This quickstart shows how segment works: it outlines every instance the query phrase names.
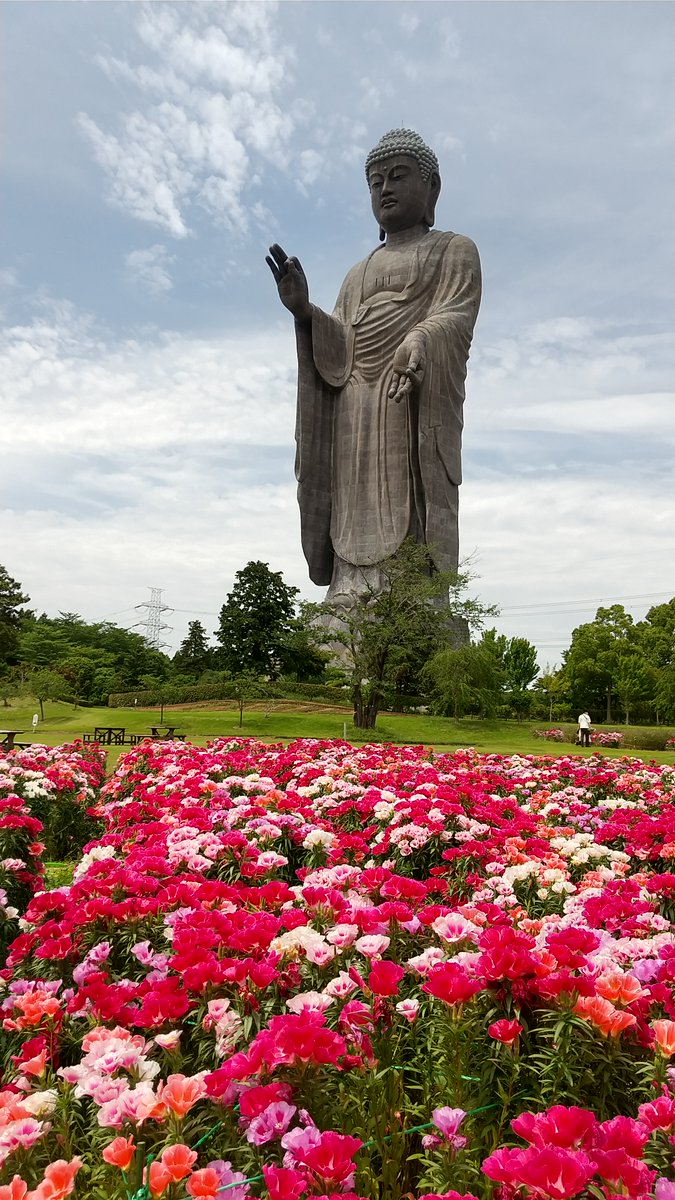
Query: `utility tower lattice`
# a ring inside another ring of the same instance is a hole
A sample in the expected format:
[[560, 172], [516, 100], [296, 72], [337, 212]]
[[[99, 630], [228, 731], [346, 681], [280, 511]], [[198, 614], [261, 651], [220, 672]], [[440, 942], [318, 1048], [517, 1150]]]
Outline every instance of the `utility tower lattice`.
[[161, 633], [166, 630], [170, 630], [172, 627], [162, 622], [162, 614], [175, 611], [168, 606], [162, 604], [161, 597], [163, 589], [159, 588], [150, 588], [151, 596], [150, 601], [135, 606], [136, 610], [147, 609], [147, 617], [145, 621], [140, 622], [136, 625], [145, 628], [145, 637], [149, 645], [158, 651], [167, 646], [161, 639]]

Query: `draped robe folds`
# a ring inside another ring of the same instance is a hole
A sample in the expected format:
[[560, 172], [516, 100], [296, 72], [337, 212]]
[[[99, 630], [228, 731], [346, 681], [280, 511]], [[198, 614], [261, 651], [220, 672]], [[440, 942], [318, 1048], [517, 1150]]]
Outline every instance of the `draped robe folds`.
[[[303, 548], [313, 582], [325, 586], [332, 581], [335, 557], [357, 567], [372, 567], [394, 553], [408, 535], [432, 547], [434, 563], [442, 571], [458, 567], [457, 488], [460, 483], [464, 390], [468, 355], [481, 295], [480, 263], [474, 242], [460, 235], [432, 231], [411, 245], [406, 262], [408, 277], [401, 291], [380, 291], [364, 300], [364, 280], [372, 254], [348, 273], [331, 316], [313, 306], [311, 326], [297, 326], [299, 378], [296, 435], [296, 465]], [[388, 398], [395, 350], [411, 331], [423, 333], [426, 346], [425, 376], [411, 398], [398, 403]]]

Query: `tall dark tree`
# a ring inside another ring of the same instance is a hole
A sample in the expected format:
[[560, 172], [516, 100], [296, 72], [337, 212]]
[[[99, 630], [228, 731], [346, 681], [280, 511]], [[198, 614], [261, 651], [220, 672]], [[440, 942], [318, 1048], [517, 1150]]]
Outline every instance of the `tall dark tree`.
[[273, 679], [278, 677], [284, 667], [284, 648], [293, 634], [295, 622], [295, 599], [299, 589], [286, 585], [280, 572], [272, 572], [267, 563], [252, 561], [235, 574], [235, 583], [220, 613], [220, 623], [215, 635], [220, 645], [219, 658], [223, 667], [234, 675], [250, 672]]
[[6, 665], [11, 665], [17, 661], [19, 642], [19, 633], [22, 621], [27, 615], [24, 607], [29, 601], [29, 597], [23, 593], [21, 585], [11, 577], [5, 568], [0, 564], [0, 669]]
[[173, 664], [181, 671], [193, 675], [198, 678], [204, 671], [209, 669], [211, 665], [213, 654], [208, 642], [206, 630], [200, 620], [195, 620], [188, 623], [188, 632], [173, 659]]

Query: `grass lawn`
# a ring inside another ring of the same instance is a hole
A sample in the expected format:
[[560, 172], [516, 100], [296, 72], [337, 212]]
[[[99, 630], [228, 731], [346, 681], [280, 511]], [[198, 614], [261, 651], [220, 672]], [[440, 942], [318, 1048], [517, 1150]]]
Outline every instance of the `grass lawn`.
[[[238, 706], [233, 702], [170, 706], [164, 708], [164, 724], [169, 722], [190, 741], [199, 745], [216, 736], [248, 736], [267, 741], [280, 741], [301, 737], [327, 739], [344, 737], [348, 740], [361, 743], [374, 740], [413, 744], [420, 743], [447, 751], [470, 746], [482, 753], [563, 755], [573, 753], [587, 756], [598, 751], [581, 750], [570, 743], [548, 743], [534, 736], [534, 729], [548, 727], [547, 721], [497, 721], [466, 718], [461, 720], [426, 715], [381, 713], [374, 736], [353, 728], [351, 708], [286, 701], [253, 702], [245, 707], [241, 728]], [[123, 726], [128, 733], [149, 734], [151, 726], [159, 723], [160, 709], [75, 708], [67, 703], [45, 702], [45, 720], [40, 722], [34, 737], [30, 726], [36, 703], [22, 706], [14, 702], [8, 707], [0, 708], [0, 727], [25, 730], [20, 740], [56, 745], [92, 732], [95, 726]], [[650, 751], [604, 748], [598, 752], [608, 757], [620, 757], [624, 754], [658, 762], [675, 762], [673, 751]], [[121, 753], [127, 752], [129, 747], [109, 747], [108, 764], [113, 767]], [[628, 735], [637, 731], [618, 723], [610, 727], [623, 730]]]

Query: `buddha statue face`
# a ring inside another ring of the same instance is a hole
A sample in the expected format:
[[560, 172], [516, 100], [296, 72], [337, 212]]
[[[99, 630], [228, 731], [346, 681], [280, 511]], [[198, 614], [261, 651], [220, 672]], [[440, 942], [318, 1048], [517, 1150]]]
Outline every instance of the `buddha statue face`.
[[400, 232], [424, 224], [428, 227], [433, 226], [435, 205], [440, 191], [440, 177], [433, 171], [427, 179], [423, 178], [418, 162], [413, 156], [398, 154], [374, 163], [369, 169], [368, 180], [370, 190], [372, 211], [381, 228], [388, 234]]

